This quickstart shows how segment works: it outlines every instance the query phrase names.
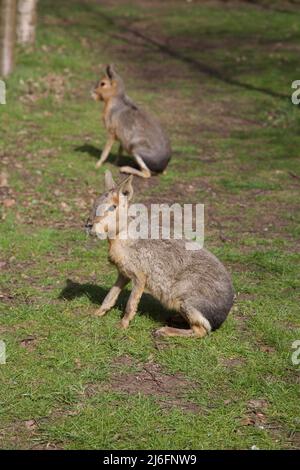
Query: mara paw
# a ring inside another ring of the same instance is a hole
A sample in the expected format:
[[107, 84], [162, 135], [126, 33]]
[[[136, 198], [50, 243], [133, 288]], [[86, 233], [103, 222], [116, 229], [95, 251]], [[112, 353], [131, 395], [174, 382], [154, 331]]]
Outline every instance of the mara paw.
[[99, 317], [103, 317], [107, 312], [107, 310], [102, 308], [101, 306], [100, 308], [95, 311], [93, 315]]
[[169, 336], [167, 327], [164, 327], [160, 328], [154, 331], [153, 333], [155, 337], [164, 337]]
[[127, 329], [129, 326], [129, 322], [123, 319], [119, 322], [118, 322], [117, 326], [119, 327], [117, 328], [123, 329]]

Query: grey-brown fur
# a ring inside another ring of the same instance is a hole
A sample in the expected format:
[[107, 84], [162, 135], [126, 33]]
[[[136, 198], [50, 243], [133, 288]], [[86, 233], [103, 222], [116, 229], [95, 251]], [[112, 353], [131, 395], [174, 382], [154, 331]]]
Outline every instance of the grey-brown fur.
[[163, 172], [167, 166], [171, 156], [170, 142], [166, 134], [158, 120], [133, 103], [133, 101], [126, 95], [125, 91], [124, 82], [111, 65], [107, 66], [105, 76], [97, 84], [91, 95], [97, 100], [103, 100], [105, 104], [104, 109], [104, 123], [108, 133], [108, 138], [100, 159], [95, 167], [99, 168], [107, 158], [114, 142], [118, 141], [120, 145], [119, 154], [124, 150], [136, 160], [140, 170], [127, 166], [120, 169], [121, 172], [134, 174], [138, 176], [147, 177], [151, 176], [151, 172]]
[[[97, 311], [97, 315], [103, 316], [115, 303], [119, 294], [131, 279], [133, 286], [121, 324], [125, 329], [136, 312], [143, 291], [149, 292], [167, 308], [177, 311], [186, 319], [190, 326], [189, 330], [165, 327], [158, 330], [158, 334], [169, 336], [203, 336], [211, 330], [218, 328], [226, 318], [232, 306], [234, 295], [230, 276], [221, 262], [212, 254], [204, 249], [194, 251], [186, 250], [184, 240], [120, 239], [123, 226], [119, 225], [116, 239], [109, 239], [109, 258], [117, 267], [119, 275], [116, 283], [104, 300], [101, 308]], [[96, 201], [94, 208], [87, 226], [91, 234], [110, 232], [112, 215], [131, 199], [133, 191], [130, 177], [118, 187], [113, 182], [111, 174], [106, 172], [106, 185], [108, 192]], [[98, 206], [103, 205], [103, 209], [101, 217], [95, 217]]]

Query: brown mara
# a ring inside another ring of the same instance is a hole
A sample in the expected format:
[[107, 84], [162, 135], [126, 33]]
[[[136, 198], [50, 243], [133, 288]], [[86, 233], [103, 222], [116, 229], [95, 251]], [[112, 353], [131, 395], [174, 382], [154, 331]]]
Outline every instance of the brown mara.
[[[135, 239], [121, 236], [124, 227], [118, 214], [124, 207], [129, 205], [133, 194], [132, 175], [118, 185], [114, 181], [111, 174], [108, 170], [105, 175], [105, 184], [106, 192], [96, 199], [91, 213], [85, 227], [88, 233], [95, 236], [107, 235], [109, 247], [109, 259], [117, 267], [118, 277], [115, 283], [105, 298], [100, 308], [94, 314], [98, 316], [103, 316], [114, 306], [120, 293], [131, 280], [132, 290], [121, 323], [121, 327], [128, 328], [130, 322], [135, 316], [139, 302], [144, 291], [148, 292], [168, 309], [177, 311], [189, 324], [190, 329], [175, 328], [166, 326], [156, 331], [157, 335], [170, 336], [202, 337], [221, 326], [233, 305], [234, 293], [230, 276], [221, 262], [211, 253], [203, 248], [195, 251], [185, 250], [185, 240], [171, 239], [167, 240]], [[117, 216], [119, 222], [114, 237], [110, 235]]]
[[92, 92], [92, 97], [97, 101], [104, 101], [104, 107], [103, 118], [105, 127], [108, 133], [107, 141], [100, 158], [95, 167], [99, 168], [107, 159], [115, 141], [119, 141], [119, 157], [125, 151], [133, 157], [139, 169], [128, 166], [124, 166], [120, 168], [120, 172], [131, 174], [145, 178], [151, 177], [151, 173], [159, 173], [165, 170], [171, 157], [171, 149], [169, 140], [159, 121], [154, 117], [146, 112], [138, 106], [126, 95], [124, 82], [112, 65], [108, 65], [105, 70], [105, 75], [99, 81]]

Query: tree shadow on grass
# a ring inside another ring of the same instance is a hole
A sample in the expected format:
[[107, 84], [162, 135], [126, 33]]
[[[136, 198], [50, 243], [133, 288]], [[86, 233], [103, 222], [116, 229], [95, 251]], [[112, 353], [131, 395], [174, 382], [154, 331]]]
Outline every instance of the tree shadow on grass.
[[[130, 166], [134, 168], [138, 168], [134, 159], [126, 155], [118, 158], [117, 154], [111, 152], [106, 161], [118, 167], [121, 166]], [[86, 153], [93, 157], [97, 160], [99, 160], [102, 152], [102, 150], [90, 144], [82, 144], [84, 145], [77, 146], [73, 149], [77, 152]]]
[[[67, 279], [66, 281], [66, 285], [59, 294], [58, 299], [66, 301], [71, 301], [77, 298], [83, 297], [87, 297], [90, 301], [92, 303], [99, 307], [103, 301], [109, 290], [98, 285], [90, 283], [83, 283], [83, 284]], [[161, 322], [165, 324], [173, 325], [178, 323], [178, 319], [172, 318], [172, 313], [165, 308], [149, 294], [143, 294], [137, 311], [149, 317], [158, 322]], [[122, 311], [124, 311], [126, 304], [130, 294], [130, 291], [125, 290], [120, 295], [116, 303], [115, 307]]]
[[[218, 67], [210, 65], [193, 57], [188, 55], [180, 49], [171, 47], [152, 36], [137, 28], [132, 26], [132, 20], [121, 21], [101, 11], [101, 17], [106, 20], [107, 24], [111, 27], [118, 30], [123, 30], [131, 35], [131, 42], [133, 46], [137, 39], [142, 41], [145, 47], [164, 54], [185, 64], [203, 74], [227, 84], [251, 91], [262, 93], [272, 97], [283, 99], [290, 99], [290, 95], [279, 92], [266, 87], [253, 85], [238, 79], [231, 75], [234, 70], [233, 64], [231, 68], [231, 74]], [[201, 49], [200, 44], [198, 49]]]

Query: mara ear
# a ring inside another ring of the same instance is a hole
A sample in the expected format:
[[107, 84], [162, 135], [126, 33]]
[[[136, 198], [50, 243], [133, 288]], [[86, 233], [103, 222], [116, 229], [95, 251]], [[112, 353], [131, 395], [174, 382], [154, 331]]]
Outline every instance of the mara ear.
[[113, 64], [108, 64], [106, 67], [106, 73], [107, 77], [111, 80], [115, 79], [116, 75], [116, 74]]
[[127, 178], [120, 184], [119, 189], [119, 193], [123, 194], [122, 195], [127, 197], [127, 198], [129, 202], [132, 198], [133, 194], [133, 188], [132, 184], [133, 176], [131, 175]]
[[109, 170], [106, 170], [105, 173], [105, 188], [108, 192], [109, 191], [116, 188], [116, 184], [113, 179], [112, 174]]

